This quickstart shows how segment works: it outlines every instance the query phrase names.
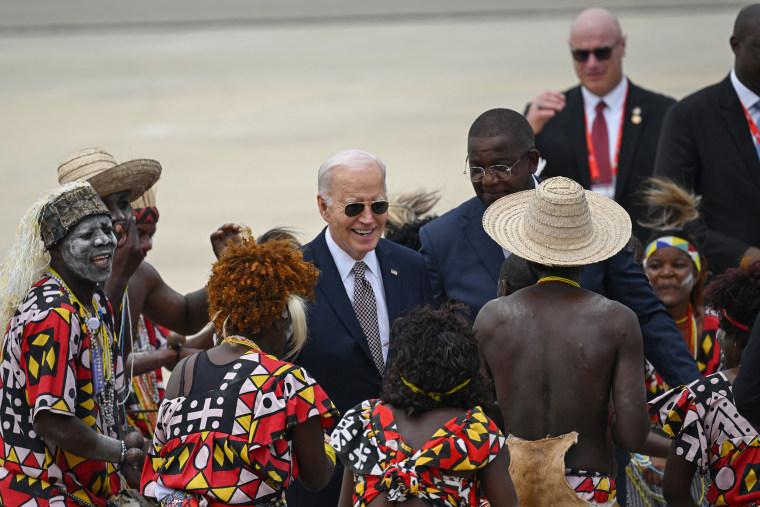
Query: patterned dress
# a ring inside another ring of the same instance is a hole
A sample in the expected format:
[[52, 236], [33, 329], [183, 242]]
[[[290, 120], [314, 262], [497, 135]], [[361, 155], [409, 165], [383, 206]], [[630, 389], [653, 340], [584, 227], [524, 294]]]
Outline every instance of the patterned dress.
[[344, 466], [355, 474], [353, 507], [364, 507], [382, 493], [390, 501], [404, 501], [409, 495], [419, 497], [431, 506], [487, 506], [489, 502], [481, 495], [477, 472], [495, 458], [505, 443], [505, 438], [493, 422], [477, 406], [443, 425], [420, 450], [414, 450], [404, 442], [399, 432], [391, 410], [380, 400], [367, 400], [348, 411], [331, 435], [331, 443]]
[[[80, 458], [44, 440], [35, 433], [33, 426], [34, 414], [45, 411], [77, 417], [99, 433], [116, 436], [116, 427], [108, 428], [94, 392], [93, 352], [97, 353], [85, 324], [80, 317], [78, 303], [73, 303], [64, 289], [52, 278], [44, 277], [33, 286], [12, 318], [4, 340], [0, 365], [0, 409], [2, 423], [0, 427], [0, 505], [17, 506], [78, 505], [73, 500], [62, 495], [62, 490], [92, 505], [104, 506], [107, 498], [119, 492], [119, 478], [112, 463]], [[94, 297], [104, 312], [102, 317], [112, 344], [111, 357], [115, 359], [115, 385], [118, 392], [123, 386], [123, 371], [117, 343], [113, 338], [113, 316], [103, 293], [98, 287]]]
[[[722, 355], [721, 350], [716, 338], [716, 334], [718, 329], [718, 318], [716, 315], [708, 314], [704, 316], [702, 333], [701, 337], [697, 342], [697, 349], [695, 353], [694, 348], [694, 344], [687, 342], [690, 352], [696, 361], [702, 376], [710, 375], [719, 371], [722, 369]], [[664, 381], [649, 362], [645, 360], [645, 383], [647, 390], [647, 399], [650, 401], [666, 392], [670, 388]], [[690, 306], [689, 311], [689, 317], [691, 317], [693, 311]]]
[[705, 496], [711, 505], [745, 506], [760, 503], [760, 445], [758, 434], [751, 424], [738, 413], [733, 400], [731, 385], [722, 371], [681, 387], [671, 390], [650, 403], [649, 410], [652, 421], [661, 426], [676, 442], [676, 453], [688, 461], [697, 465], [701, 474], [709, 472], [713, 482]]
[[[276, 502], [283, 498], [292, 477], [297, 477], [298, 472], [289, 435], [292, 428], [312, 417], [320, 416], [323, 429], [330, 426], [339, 415], [333, 404], [318, 384], [302, 368], [252, 350], [228, 365], [225, 381], [218, 388], [162, 401], [154, 434], [152, 454], [146, 462], [142, 477], [142, 492], [147, 496], [155, 497], [162, 489], [167, 488], [197, 494], [211, 505], [256, 505]], [[181, 505], [197, 505], [197, 500], [191, 499]]]
[[[157, 422], [157, 412], [165, 391], [162, 375], [162, 368], [134, 377], [132, 381], [133, 392], [129, 396], [127, 400], [127, 420], [128, 424], [135, 427], [147, 438], [152, 439], [153, 435], [153, 429]], [[138, 336], [139, 344], [134, 348], [135, 352], [151, 351], [168, 348], [167, 337], [169, 330], [156, 324], [141, 314], [138, 321]]]

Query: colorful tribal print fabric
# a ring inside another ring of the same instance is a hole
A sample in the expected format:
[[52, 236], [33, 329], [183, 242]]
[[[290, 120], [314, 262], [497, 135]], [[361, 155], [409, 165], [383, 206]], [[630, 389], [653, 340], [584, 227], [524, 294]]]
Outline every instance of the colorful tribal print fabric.
[[[42, 411], [75, 416], [100, 433], [114, 435], [115, 428], [107, 428], [103, 414], [94, 395], [93, 373], [91, 369], [93, 348], [85, 323], [79, 316], [78, 303], [73, 303], [60, 285], [53, 278], [43, 278], [34, 285], [14, 315], [5, 337], [0, 365], [0, 411], [2, 418], [0, 429], [0, 506], [46, 506], [50, 504], [77, 505], [62, 496], [58, 489], [96, 506], [103, 506], [107, 498], [119, 492], [119, 478], [112, 463], [80, 458], [46, 442], [33, 431], [34, 415]], [[106, 312], [102, 319], [111, 338], [112, 357], [116, 359], [116, 391], [121, 391], [123, 384], [123, 371], [117, 343], [113, 338], [113, 318], [104, 294], [98, 288], [94, 298]]]
[[163, 399], [154, 436], [152, 454], [146, 462], [142, 478], [142, 493], [155, 498], [157, 486], [204, 495], [210, 505], [256, 505], [283, 498], [292, 477], [297, 477], [297, 465], [293, 457], [292, 443], [288, 437], [290, 429], [312, 417], [320, 416], [322, 428], [329, 427], [338, 416], [337, 410], [319, 385], [301, 368], [267, 355], [252, 351], [230, 364], [223, 384], [211, 390], [173, 399]]
[[711, 505], [726, 505], [735, 506], [754, 505], [760, 498], [760, 444], [757, 433], [749, 422], [738, 413], [733, 400], [731, 384], [723, 373], [719, 372], [668, 392], [651, 402], [649, 408], [652, 421], [662, 426], [663, 430], [675, 439], [677, 454], [690, 462], [695, 463], [703, 474], [709, 471], [712, 482], [706, 496]]
[[479, 492], [478, 470], [494, 459], [505, 443], [505, 439], [494, 423], [477, 407], [456, 418], [452, 419], [439, 429], [421, 449], [415, 450], [409, 447], [400, 436], [392, 411], [380, 400], [367, 400], [350, 410], [332, 433], [331, 443], [344, 466], [355, 474], [354, 507], [365, 507], [377, 496], [383, 493], [389, 501], [403, 501], [410, 496], [417, 496], [433, 506], [479, 506], [488, 504]]
[[598, 504], [605, 504], [615, 499], [617, 490], [615, 482], [611, 477], [603, 475], [597, 472], [581, 470], [565, 469], [565, 478], [571, 488], [573, 488], [579, 498], [588, 502]]
[[[152, 439], [153, 435], [153, 429], [157, 422], [157, 411], [165, 392], [161, 368], [148, 373], [134, 377], [132, 383], [133, 392], [129, 396], [127, 400], [127, 418], [128, 424], [135, 427], [147, 438]], [[139, 345], [133, 350], [137, 352], [160, 350], [168, 347], [167, 337], [169, 330], [152, 322], [145, 315], [140, 315], [138, 323], [138, 335]]]

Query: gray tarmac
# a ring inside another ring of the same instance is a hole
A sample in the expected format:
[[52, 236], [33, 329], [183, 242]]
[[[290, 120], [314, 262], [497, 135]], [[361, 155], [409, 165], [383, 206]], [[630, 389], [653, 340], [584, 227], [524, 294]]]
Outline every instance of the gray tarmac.
[[[41, 192], [56, 185], [56, 166], [80, 148], [100, 146], [120, 160], [154, 157], [164, 165], [157, 198], [161, 215], [152, 253], [147, 256], [171, 286], [186, 292], [204, 285], [213, 259], [208, 237], [220, 224], [233, 221], [250, 226], [257, 235], [278, 224], [295, 227], [307, 242], [325, 226], [316, 208], [316, 171], [322, 161], [341, 148], [360, 148], [377, 154], [387, 165], [390, 196], [421, 188], [440, 191], [442, 197], [434, 212], [442, 213], [473, 195], [469, 180], [462, 174], [467, 128], [480, 113], [496, 106], [521, 110], [533, 96], [547, 89], [561, 90], [576, 83], [566, 42], [570, 21], [586, 4], [576, 1], [336, 1], [137, 1], [118, 3], [42, 0], [33, 2], [3, 1], [0, 19], [0, 170], [3, 211], [0, 221], [0, 252], [8, 249], [19, 218]], [[618, 15], [628, 39], [624, 68], [633, 82], [678, 98], [723, 78], [734, 63], [728, 41], [740, 2], [620, 1], [600, 2]]]

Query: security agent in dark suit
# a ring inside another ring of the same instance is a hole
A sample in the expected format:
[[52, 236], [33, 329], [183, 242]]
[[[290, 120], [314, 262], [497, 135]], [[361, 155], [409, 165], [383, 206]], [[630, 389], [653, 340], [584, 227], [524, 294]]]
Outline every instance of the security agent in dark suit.
[[702, 196], [701, 211], [705, 228], [697, 231], [711, 270], [717, 272], [739, 265], [747, 266], [760, 258], [760, 207], [757, 202], [760, 191], [760, 130], [760, 110], [757, 106], [760, 93], [760, 4], [753, 4], [741, 10], [736, 20], [730, 43], [735, 56], [735, 67], [724, 80], [684, 98], [668, 112], [663, 125], [655, 166], [655, 175], [672, 178]]
[[[489, 205], [505, 195], [535, 187], [538, 183], [534, 176], [540, 154], [535, 148], [533, 131], [526, 118], [514, 111], [506, 109], [493, 109], [476, 118], [468, 134], [468, 164], [464, 170], [469, 171], [476, 197], [423, 226], [420, 231], [421, 247], [436, 298], [451, 298], [469, 305], [473, 319], [484, 304], [493, 298], [501, 265], [508, 253], [487, 235], [482, 225], [483, 214]], [[653, 290], [629, 248], [625, 249], [605, 261], [584, 266], [580, 286], [626, 305], [637, 315], [643, 336], [644, 355], [670, 385], [682, 385], [700, 377], [699, 370], [671, 316]], [[624, 468], [629, 456], [618, 453], [618, 472], [623, 474], [618, 483], [619, 498], [624, 502], [625, 494]]]
[[[526, 115], [536, 135], [536, 147], [547, 162], [540, 177], [564, 176], [575, 180], [585, 188], [595, 190], [617, 201], [631, 216], [634, 235], [645, 242], [649, 234], [637, 221], [648, 213], [638, 193], [645, 179], [652, 175], [660, 131], [665, 113], [676, 102], [672, 98], [646, 90], [630, 82], [623, 73], [622, 60], [625, 55], [626, 39], [615, 16], [602, 8], [591, 8], [582, 12], [573, 22], [569, 42], [575, 71], [580, 81], [580, 85], [560, 93], [548, 91], [538, 96], [529, 104]], [[604, 102], [601, 118], [605, 118], [606, 138], [599, 132], [604, 144], [600, 147], [595, 144], [594, 131], [603, 127], [596, 122], [599, 103]], [[606, 157], [610, 172], [609, 180], [605, 180], [601, 157]]]
[[[362, 401], [379, 397], [382, 373], [393, 355], [390, 332], [393, 322], [411, 307], [432, 302], [432, 295], [423, 260], [419, 253], [381, 238], [386, 223], [388, 206], [385, 182], [385, 167], [381, 161], [369, 153], [357, 150], [347, 150], [334, 155], [320, 166], [318, 204], [320, 212], [328, 225], [313, 241], [303, 247], [304, 258], [314, 263], [321, 272], [315, 291], [315, 300], [308, 313], [309, 340], [294, 362], [306, 368], [326, 391], [342, 414]], [[335, 507], [339, 497], [343, 467], [338, 463], [333, 479], [326, 488], [318, 492], [309, 492], [297, 481], [289, 488], [287, 502], [290, 507]], [[363, 277], [354, 270], [357, 261], [363, 261]]]

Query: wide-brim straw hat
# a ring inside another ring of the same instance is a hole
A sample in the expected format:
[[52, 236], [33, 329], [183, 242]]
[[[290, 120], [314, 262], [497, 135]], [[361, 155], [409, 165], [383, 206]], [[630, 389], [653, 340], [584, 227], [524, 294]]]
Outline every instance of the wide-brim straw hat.
[[530, 261], [549, 266], [580, 266], [602, 261], [614, 255], [627, 244], [631, 236], [631, 221], [627, 212], [613, 200], [583, 188], [573, 180], [563, 177], [553, 177], [542, 182], [537, 189], [519, 192], [506, 196], [492, 203], [483, 215], [483, 226], [490, 237], [507, 250]]
[[112, 155], [99, 148], [91, 148], [77, 152], [58, 166], [58, 180], [60, 184], [76, 181], [88, 181], [93, 187], [100, 197], [127, 190], [130, 190], [130, 201], [137, 199], [160, 178], [161, 166], [158, 161], [150, 159], [136, 159], [118, 164]]

